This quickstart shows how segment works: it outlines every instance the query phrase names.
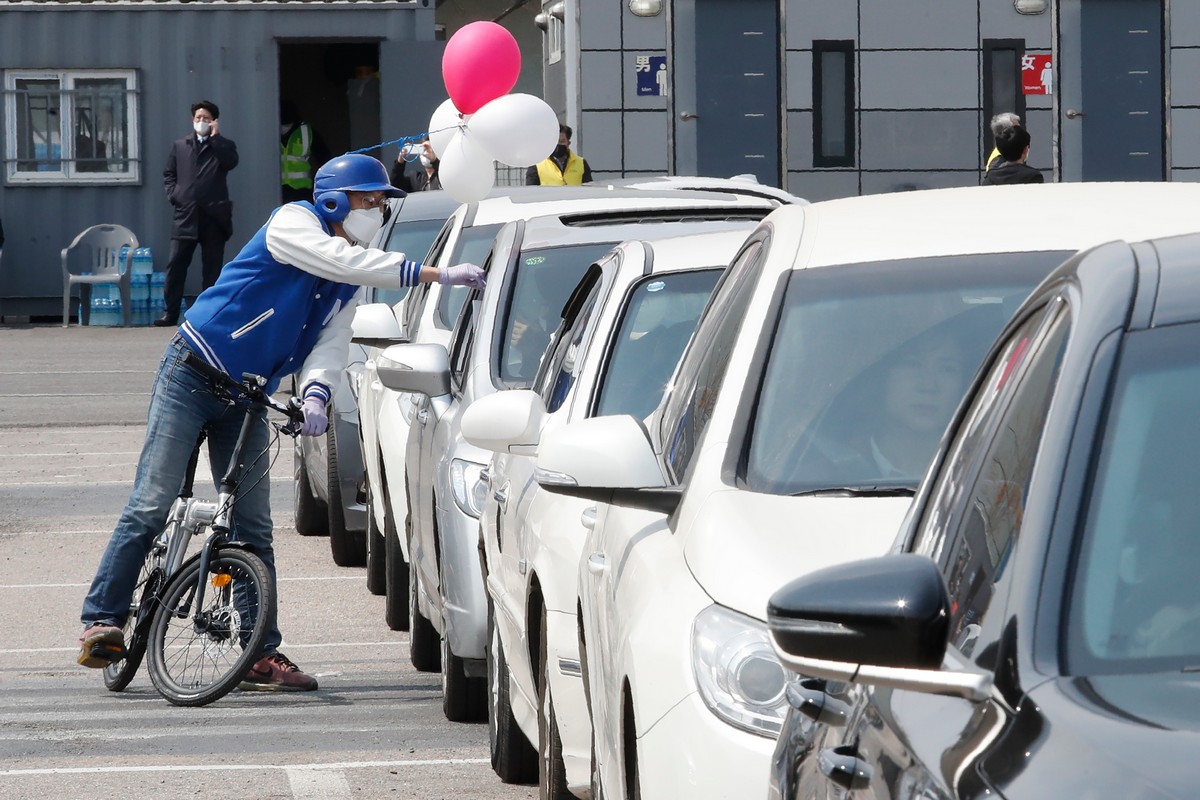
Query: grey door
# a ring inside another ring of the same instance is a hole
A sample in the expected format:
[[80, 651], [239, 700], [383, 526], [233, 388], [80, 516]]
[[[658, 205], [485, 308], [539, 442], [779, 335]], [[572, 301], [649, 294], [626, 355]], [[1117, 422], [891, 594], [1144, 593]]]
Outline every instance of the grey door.
[[780, 186], [780, 121], [778, 0], [695, 0], [697, 120], [697, 167], [700, 175], [722, 177], [745, 173], [754, 174], [761, 183]]
[[1164, 180], [1163, 6], [1161, 0], [1084, 0], [1081, 7], [1082, 61], [1082, 147], [1084, 180]]

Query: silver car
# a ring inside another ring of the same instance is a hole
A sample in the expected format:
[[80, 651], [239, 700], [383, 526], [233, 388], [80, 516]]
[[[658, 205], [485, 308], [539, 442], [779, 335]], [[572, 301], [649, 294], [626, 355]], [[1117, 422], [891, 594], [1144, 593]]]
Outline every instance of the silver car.
[[[335, 392], [329, 408], [330, 425], [324, 437], [297, 437], [294, 449], [294, 505], [296, 530], [302, 535], [329, 535], [333, 561], [340, 566], [363, 566], [366, 558], [366, 537], [369, 523], [364, 494], [364, 471], [359, 428], [358, 397], [359, 380], [368, 350], [361, 344], [351, 344], [344, 379]], [[459, 204], [441, 192], [424, 192], [388, 201], [387, 221], [372, 243], [373, 247], [423, 258], [447, 218]], [[407, 288], [390, 290], [365, 288], [362, 303], [398, 304], [408, 292]]]

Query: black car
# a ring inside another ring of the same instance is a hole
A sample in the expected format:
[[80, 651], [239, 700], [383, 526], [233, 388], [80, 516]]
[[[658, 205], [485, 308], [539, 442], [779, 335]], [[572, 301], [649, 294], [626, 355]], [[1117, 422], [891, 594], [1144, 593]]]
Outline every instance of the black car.
[[819, 570], [789, 584], [772, 596], [768, 615], [774, 646], [786, 666], [803, 676], [789, 687], [791, 706], [773, 761], [771, 797], [936, 800], [955, 798], [1192, 798], [1200, 796], [1200, 314], [1200, 234], [1136, 244], [1110, 243], [1078, 254], [1052, 274], [1028, 299], [994, 345], [944, 437], [890, 555]]

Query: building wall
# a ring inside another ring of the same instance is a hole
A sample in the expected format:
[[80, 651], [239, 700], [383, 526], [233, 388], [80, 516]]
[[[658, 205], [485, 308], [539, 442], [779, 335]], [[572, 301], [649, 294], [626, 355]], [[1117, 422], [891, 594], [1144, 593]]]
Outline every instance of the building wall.
[[[222, 133], [237, 142], [241, 163], [228, 177], [234, 208], [234, 232], [225, 252], [230, 258], [263, 223], [279, 197], [278, 41], [337, 39], [380, 42], [381, 130], [389, 139], [420, 132], [445, 93], [440, 81], [416, 81], [413, 75], [438, 75], [442, 43], [434, 41], [434, 12], [432, 0], [414, 2], [279, 4], [155, 3], [71, 4], [19, 3], [0, 5], [0, 72], [7, 69], [138, 69], [141, 154], [140, 185], [44, 186], [0, 185], [0, 213], [7, 238], [0, 267], [0, 315], [6, 317], [60, 314], [62, 285], [59, 253], [81, 229], [103, 221], [131, 227], [142, 243], [153, 248], [157, 269], [164, 269], [169, 248], [171, 212], [163, 192], [161, 174], [171, 142], [190, 133], [189, 104], [206, 97], [221, 106]], [[386, 164], [396, 154], [381, 152]]]
[[1170, 0], [1168, 7], [1168, 40], [1167, 71], [1169, 91], [1168, 96], [1169, 163], [1171, 180], [1200, 181], [1200, 81], [1196, 80], [1200, 73], [1200, 4], [1189, 0]]

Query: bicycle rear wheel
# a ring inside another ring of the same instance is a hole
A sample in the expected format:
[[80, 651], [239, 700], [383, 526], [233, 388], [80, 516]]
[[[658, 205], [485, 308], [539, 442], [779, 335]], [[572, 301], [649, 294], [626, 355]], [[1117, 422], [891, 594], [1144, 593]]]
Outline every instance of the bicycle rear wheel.
[[168, 583], [154, 612], [149, 638], [149, 672], [156, 689], [172, 704], [183, 706], [203, 706], [221, 698], [238, 684], [258, 657], [260, 648], [273, 622], [274, 588], [265, 565], [259, 557], [240, 548], [224, 547], [214, 551], [209, 564], [203, 609], [195, 607], [200, 565], [198, 556], [186, 563]]
[[165, 579], [157, 554], [152, 552], [143, 565], [133, 596], [130, 611], [123, 629], [125, 640], [125, 658], [104, 667], [103, 676], [106, 688], [117, 693], [128, 686], [141, 664], [146, 650], [154, 606]]

